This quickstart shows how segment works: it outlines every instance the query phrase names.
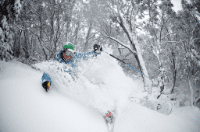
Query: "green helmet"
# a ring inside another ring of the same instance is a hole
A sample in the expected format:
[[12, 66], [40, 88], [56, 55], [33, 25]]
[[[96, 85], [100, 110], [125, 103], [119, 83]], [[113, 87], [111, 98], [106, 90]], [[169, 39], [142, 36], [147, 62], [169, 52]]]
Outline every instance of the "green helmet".
[[74, 50], [74, 48], [73, 44], [69, 43], [66, 43], [69, 45], [64, 45], [63, 48], [66, 49], [70, 49]]

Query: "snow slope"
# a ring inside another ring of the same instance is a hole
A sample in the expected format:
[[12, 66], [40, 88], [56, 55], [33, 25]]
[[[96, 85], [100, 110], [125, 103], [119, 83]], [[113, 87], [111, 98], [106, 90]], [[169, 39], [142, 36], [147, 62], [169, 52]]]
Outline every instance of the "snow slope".
[[[107, 132], [107, 128], [103, 118], [101, 114], [91, 108], [81, 105], [75, 101], [69, 98], [63, 96], [52, 88], [47, 94], [41, 86], [41, 82], [40, 84], [42, 73], [38, 72], [23, 64], [14, 61], [10, 63], [4, 63], [5, 68], [4, 73], [0, 75], [0, 132], [63, 132], [100, 132]], [[1, 61], [0, 65], [4, 65]]]
[[[76, 69], [79, 77], [75, 81], [67, 74], [59, 69], [65, 66], [58, 63], [48, 62], [44, 62], [38, 65], [39, 68], [50, 73], [54, 84], [54, 85], [47, 94], [41, 86], [41, 80], [42, 72], [34, 70], [28, 66], [15, 61], [9, 62], [4, 62], [0, 61], [1, 74], [0, 75], [0, 132], [56, 132], [107, 132], [108, 130], [103, 118], [102, 115], [106, 110], [116, 109], [114, 131], [115, 132], [200, 132], [200, 111], [196, 108], [185, 107], [174, 110], [171, 115], [166, 116], [134, 103], [128, 101], [130, 94], [139, 94], [140, 89], [140, 85], [124, 75], [122, 70], [118, 65], [116, 61], [103, 54], [99, 57], [96, 60], [92, 59], [84, 62], [80, 62], [80, 66]], [[87, 68], [89, 64], [92, 68]]]
[[132, 131], [141, 132], [200, 132], [200, 112], [197, 108], [191, 109], [190, 107], [175, 109], [171, 114], [167, 116], [148, 109], [141, 106], [137, 104], [131, 104], [126, 107], [126, 109], [119, 116], [115, 124], [114, 132], [134, 132]]

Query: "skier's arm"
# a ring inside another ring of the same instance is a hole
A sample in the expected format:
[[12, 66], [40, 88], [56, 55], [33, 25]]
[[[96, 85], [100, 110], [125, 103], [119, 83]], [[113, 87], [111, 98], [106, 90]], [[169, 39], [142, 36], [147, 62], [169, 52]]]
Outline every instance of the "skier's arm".
[[83, 53], [79, 53], [75, 52], [75, 55], [72, 56], [72, 61], [77, 60], [75, 59], [80, 59], [87, 60], [89, 58], [95, 57], [101, 53], [103, 51], [101, 46], [96, 44], [96, 45], [93, 46], [94, 50], [90, 52]]

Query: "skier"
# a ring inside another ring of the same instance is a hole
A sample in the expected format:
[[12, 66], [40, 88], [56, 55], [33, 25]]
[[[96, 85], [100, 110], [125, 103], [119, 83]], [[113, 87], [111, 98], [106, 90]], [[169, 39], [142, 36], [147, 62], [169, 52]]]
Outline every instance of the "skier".
[[[94, 50], [92, 52], [82, 53], [78, 53], [74, 51], [74, 47], [72, 43], [68, 42], [67, 45], [64, 45], [62, 50], [60, 50], [59, 54], [58, 52], [57, 58], [53, 59], [59, 61], [61, 63], [65, 63], [69, 65], [71, 65], [72, 68], [76, 67], [77, 65], [75, 60], [82, 59], [84, 60], [88, 59], [89, 56], [94, 57], [95, 57], [101, 53], [102, 49], [103, 48], [99, 45], [97, 44], [96, 43], [93, 47]], [[47, 91], [46, 92], [48, 91], [50, 86], [52, 82], [53, 81], [49, 81], [50, 83], [50, 84], [47, 82], [43, 81], [43, 78], [42, 80], [42, 84], [43, 88]], [[44, 72], [43, 77], [48, 76], [50, 79], [50, 77], [46, 72], [45, 74]], [[71, 76], [71, 70], [67, 71], [64, 72], [68, 72]]]

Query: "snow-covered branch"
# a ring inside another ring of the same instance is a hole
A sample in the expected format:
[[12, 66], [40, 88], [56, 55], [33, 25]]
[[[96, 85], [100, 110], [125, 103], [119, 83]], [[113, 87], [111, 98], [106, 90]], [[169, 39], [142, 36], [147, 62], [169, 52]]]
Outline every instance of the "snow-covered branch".
[[200, 96], [197, 98], [196, 98], [194, 102], [196, 103], [197, 102], [200, 100]]
[[177, 43], [177, 41], [167, 41], [167, 43]]
[[134, 42], [132, 40], [132, 35], [131, 37], [132, 34], [129, 29], [126, 28], [128, 27], [126, 22], [123, 18], [121, 13], [119, 9], [118, 11], [118, 16], [120, 20], [119, 25], [120, 23], [120, 25], [123, 29], [127, 36], [130, 42]]
[[113, 37], [109, 36], [107, 36], [103, 35], [103, 36], [111, 39], [112, 40], [113, 40], [122, 46], [128, 49], [131, 53], [136, 54], [136, 52], [132, 50], [128, 47], [122, 42]]

